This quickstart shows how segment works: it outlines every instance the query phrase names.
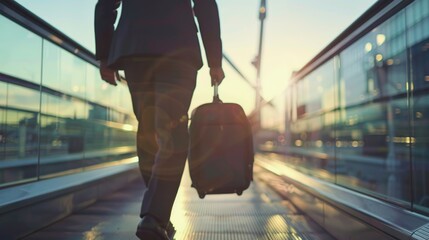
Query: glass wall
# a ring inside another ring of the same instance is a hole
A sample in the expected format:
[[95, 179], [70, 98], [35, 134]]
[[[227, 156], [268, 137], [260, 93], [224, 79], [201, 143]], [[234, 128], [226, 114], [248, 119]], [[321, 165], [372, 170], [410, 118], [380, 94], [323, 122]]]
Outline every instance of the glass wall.
[[333, 181], [335, 177], [333, 173], [335, 169], [334, 158], [334, 145], [335, 137], [333, 133], [334, 125], [334, 111], [336, 104], [336, 100], [334, 84], [335, 75], [334, 68], [334, 59], [332, 59], [308, 75], [292, 87], [293, 95], [289, 97], [289, 101], [293, 104], [291, 106], [295, 111], [289, 124], [289, 132], [290, 144], [288, 152], [294, 153], [295, 156], [300, 156], [300, 160], [306, 169], [311, 170], [311, 174], [317, 176], [326, 180]]
[[340, 58], [341, 63], [339, 85], [341, 94], [339, 99], [340, 107], [337, 121], [336, 138], [336, 147], [337, 161], [344, 169], [344, 173], [337, 175], [337, 183], [349, 187], [371, 192], [393, 200], [400, 200], [408, 203], [411, 199], [410, 156], [410, 144], [403, 140], [410, 137], [408, 96], [406, 92], [407, 80], [407, 56], [405, 18], [405, 12], [402, 11], [364, 36], [341, 53]]
[[133, 115], [129, 93], [126, 84], [120, 84], [116, 87], [111, 87], [100, 79], [98, 68], [74, 54], [24, 28], [4, 16], [0, 16], [0, 31], [8, 34], [0, 34], [0, 72], [5, 77], [0, 77], [0, 187], [78, 171], [84, 171], [87, 167], [102, 166], [100, 164], [135, 156], [135, 120]]
[[285, 126], [279, 129], [279, 137], [273, 139], [271, 150], [260, 146], [261, 150], [282, 153], [280, 157], [291, 166], [305, 173], [369, 195], [377, 197], [429, 215], [429, 57], [429, 1], [417, 0], [361, 37], [328, 61], [290, 84], [284, 95], [277, 97], [287, 103], [282, 105], [275, 104], [285, 115]]
[[429, 93], [429, 1], [420, 0], [414, 2], [408, 7], [406, 12], [407, 20], [407, 41], [410, 52], [410, 64], [411, 68], [410, 84], [412, 89], [412, 93], [411, 103], [412, 107], [411, 114], [412, 136], [410, 140], [413, 143], [411, 151], [413, 175], [414, 191], [414, 207], [422, 211], [429, 212]]
[[42, 41], [42, 38], [31, 32], [21, 27], [17, 24], [0, 15], [0, 30], [2, 33], [0, 36], [0, 51], [1, 55], [0, 62], [0, 72], [6, 74], [22, 79], [38, 84], [40, 84], [41, 78]]

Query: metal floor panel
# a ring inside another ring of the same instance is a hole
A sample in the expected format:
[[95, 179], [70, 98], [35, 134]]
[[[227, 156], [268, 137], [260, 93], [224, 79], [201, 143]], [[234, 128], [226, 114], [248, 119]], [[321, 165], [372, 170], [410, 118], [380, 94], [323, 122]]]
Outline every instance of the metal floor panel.
[[251, 240], [256, 240], [254, 239], [263, 240], [296, 240], [303, 239], [301, 236], [293, 235], [286, 233], [277, 233], [271, 234], [273, 233], [258, 234], [236, 233], [228, 233], [224, 234], [220, 233], [215, 233], [206, 232], [202, 233], [192, 233], [188, 235], [186, 235], [184, 239], [195, 240]]
[[203, 202], [199, 203], [192, 202], [183, 204], [183, 208], [187, 216], [249, 216], [253, 216], [270, 215], [282, 213], [283, 214], [295, 214], [294, 210], [285, 209], [281, 204], [275, 203], [265, 203], [261, 204], [260, 202], [236, 202], [232, 203], [219, 201], [220, 202], [207, 203]]
[[[174, 240], [280, 240], [299, 239], [334, 240], [322, 228], [300, 212], [288, 201], [282, 198], [257, 178], [263, 176], [261, 168], [255, 167], [255, 180], [241, 197], [233, 194], [215, 195], [208, 195], [203, 199], [199, 199], [197, 192], [190, 187], [191, 183], [186, 169], [173, 210], [171, 219], [177, 231]], [[138, 216], [142, 195], [141, 182], [137, 181], [132, 185], [112, 195], [106, 197], [89, 207], [50, 226], [24, 239], [31, 240], [46, 240], [55, 239], [78, 240], [115, 240], [138, 239], [133, 235], [139, 220]]]

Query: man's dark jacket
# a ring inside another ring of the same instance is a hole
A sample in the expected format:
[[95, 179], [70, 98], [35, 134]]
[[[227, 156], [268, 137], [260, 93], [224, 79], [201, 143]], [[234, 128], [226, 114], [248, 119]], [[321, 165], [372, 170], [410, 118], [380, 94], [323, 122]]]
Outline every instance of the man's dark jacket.
[[[98, 0], [95, 10], [96, 59], [101, 60], [106, 58], [110, 67], [117, 69], [123, 69], [124, 60], [136, 57], [168, 57], [192, 63], [198, 70], [202, 65], [202, 59], [197, 34], [198, 30], [194, 20], [194, 13], [197, 18], [207, 57], [209, 67], [221, 67], [222, 45], [220, 35], [220, 28], [217, 4], [215, 0], [193, 0], [194, 5], [193, 9], [190, 0]], [[122, 1], [122, 10], [118, 25], [114, 30], [114, 25], [117, 15], [117, 10]]]

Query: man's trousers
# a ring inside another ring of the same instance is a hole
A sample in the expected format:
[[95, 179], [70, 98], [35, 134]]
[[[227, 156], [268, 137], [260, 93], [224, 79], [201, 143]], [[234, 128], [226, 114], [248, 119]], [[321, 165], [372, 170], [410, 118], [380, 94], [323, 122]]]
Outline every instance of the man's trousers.
[[188, 112], [196, 82], [197, 69], [189, 64], [169, 59], [157, 58], [149, 59], [136, 59], [128, 62], [124, 69], [132, 99], [133, 109], [138, 121], [137, 148], [140, 169], [147, 188], [142, 204], [140, 217], [149, 214], [156, 218], [164, 224], [168, 223], [173, 205], [180, 183], [187, 157], [189, 137], [188, 130]]

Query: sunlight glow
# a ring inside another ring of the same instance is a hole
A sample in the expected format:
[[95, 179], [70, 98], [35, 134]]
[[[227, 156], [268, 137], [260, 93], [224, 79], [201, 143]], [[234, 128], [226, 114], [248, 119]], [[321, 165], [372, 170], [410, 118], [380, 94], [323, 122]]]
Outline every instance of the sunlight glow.
[[102, 235], [101, 231], [101, 227], [100, 226], [105, 223], [101, 223], [91, 228], [90, 231], [85, 232], [83, 238], [85, 240], [92, 240], [99, 239]]
[[62, 40], [56, 36], [55, 35], [51, 35], [50, 38], [52, 41], [60, 45], [63, 43], [63, 40]]
[[365, 50], [366, 52], [370, 52], [372, 49], [372, 44], [370, 43], [366, 43], [365, 46]]
[[266, 224], [265, 228], [267, 232], [274, 232], [272, 231], [279, 232], [287, 232], [290, 227], [287, 223], [285, 219], [280, 215], [276, 215], [269, 217], [269, 218]]
[[386, 38], [387, 37], [383, 34], [377, 34], [376, 39], [377, 45], [380, 46], [385, 42]]
[[122, 127], [123, 130], [128, 131], [133, 131], [134, 130], [134, 126], [133, 126], [129, 124], [124, 124]]
[[424, 115], [420, 112], [416, 112], [416, 118], [421, 119], [423, 116]]
[[271, 201], [271, 199], [266, 195], [268, 194], [262, 193], [261, 192], [260, 196], [262, 200], [266, 203], [270, 203]]
[[416, 142], [416, 138], [412, 137], [394, 137], [393, 140], [394, 143], [398, 143], [413, 144]]

